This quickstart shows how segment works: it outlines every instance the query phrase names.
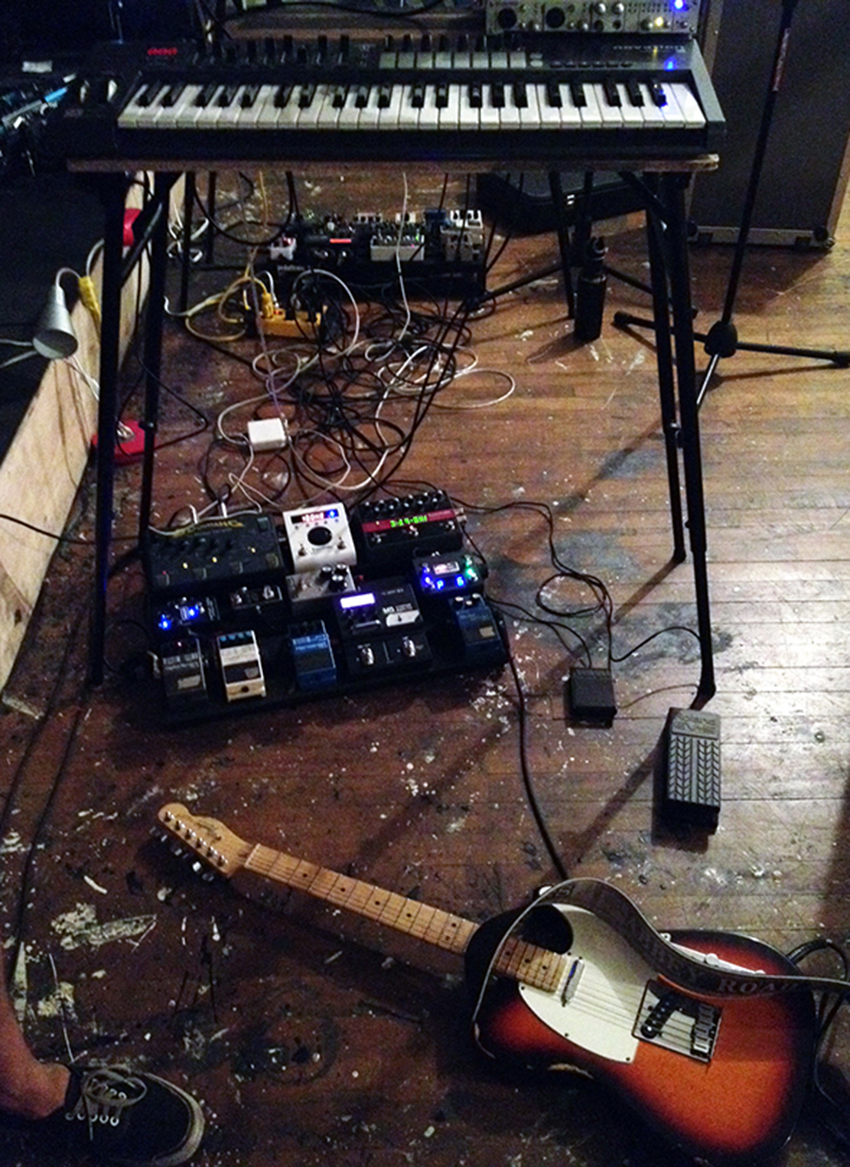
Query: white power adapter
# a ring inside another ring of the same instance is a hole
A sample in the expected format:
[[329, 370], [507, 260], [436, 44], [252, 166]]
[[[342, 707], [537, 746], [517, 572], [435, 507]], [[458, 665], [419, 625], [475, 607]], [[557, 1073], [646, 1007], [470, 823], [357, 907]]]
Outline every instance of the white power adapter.
[[247, 429], [250, 446], [255, 453], [273, 451], [285, 448], [287, 444], [287, 438], [282, 420], [278, 417], [264, 419], [253, 419], [249, 421]]

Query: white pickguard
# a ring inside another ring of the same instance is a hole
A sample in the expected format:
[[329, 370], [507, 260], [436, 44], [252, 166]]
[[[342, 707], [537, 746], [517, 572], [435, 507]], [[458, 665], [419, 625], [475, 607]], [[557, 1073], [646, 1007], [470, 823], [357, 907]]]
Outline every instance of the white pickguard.
[[644, 988], [653, 975], [651, 967], [628, 946], [610, 927], [586, 910], [568, 905], [554, 904], [568, 921], [573, 933], [573, 944], [565, 959], [565, 973], [556, 991], [549, 992], [520, 983], [519, 990], [522, 999], [537, 1017], [555, 1032], [589, 1052], [614, 1061], [627, 1062], [633, 1061], [639, 1042], [632, 1033]]

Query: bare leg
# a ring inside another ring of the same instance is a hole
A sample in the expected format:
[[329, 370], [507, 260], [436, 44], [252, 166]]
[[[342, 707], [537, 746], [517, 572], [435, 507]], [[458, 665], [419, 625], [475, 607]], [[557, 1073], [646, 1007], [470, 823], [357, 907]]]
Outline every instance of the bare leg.
[[43, 1118], [63, 1105], [69, 1077], [69, 1071], [61, 1065], [43, 1063], [36, 1059], [26, 1043], [7, 992], [2, 950], [0, 950], [0, 1110], [31, 1119]]

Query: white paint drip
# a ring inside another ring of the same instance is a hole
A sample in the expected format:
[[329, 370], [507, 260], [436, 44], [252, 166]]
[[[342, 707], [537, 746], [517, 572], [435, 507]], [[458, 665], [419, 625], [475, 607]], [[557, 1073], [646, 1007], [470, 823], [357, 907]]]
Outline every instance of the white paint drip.
[[129, 940], [146, 934], [156, 925], [156, 917], [152, 915], [130, 917], [99, 923], [97, 919], [96, 909], [93, 905], [78, 903], [75, 909], [56, 918], [51, 925], [60, 937], [60, 946], [69, 951], [86, 945], [96, 948], [115, 940]]

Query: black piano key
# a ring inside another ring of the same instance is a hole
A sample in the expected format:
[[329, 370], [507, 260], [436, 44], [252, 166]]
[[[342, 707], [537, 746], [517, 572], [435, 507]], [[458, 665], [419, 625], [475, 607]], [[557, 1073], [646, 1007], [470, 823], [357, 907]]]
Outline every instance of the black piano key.
[[173, 107], [186, 88], [185, 82], [170, 86], [162, 97], [161, 104], [164, 107]]
[[548, 106], [555, 108], [561, 108], [563, 103], [560, 88], [558, 83], [553, 81], [547, 81], [545, 88], [546, 98]]
[[229, 107], [233, 102], [240, 86], [229, 84], [222, 87], [216, 98], [215, 103], [218, 107], [225, 108]]
[[606, 101], [609, 106], [618, 108], [622, 106], [622, 101], [615, 81], [610, 78], [603, 79], [603, 89]]
[[219, 82], [213, 82], [203, 86], [194, 99], [194, 104], [202, 108], [208, 106], [215, 96], [220, 87]]
[[311, 106], [315, 96], [316, 88], [316, 84], [305, 84], [300, 87], [298, 98], [298, 108], [302, 109], [306, 109]]
[[356, 108], [361, 109], [365, 108], [367, 106], [370, 92], [370, 86], [364, 85], [359, 85], [356, 89], [354, 104]]
[[659, 107], [664, 107], [667, 103], [667, 96], [660, 82], [652, 80], [648, 84], [650, 94], [654, 104]]
[[644, 106], [644, 96], [639, 84], [635, 79], [629, 78], [626, 82], [626, 89], [631, 105], [638, 108]]
[[377, 105], [379, 109], [388, 109], [391, 103], [392, 91], [392, 86], [388, 85], [380, 85], [378, 92]]
[[478, 109], [482, 108], [482, 88], [480, 83], [470, 83], [467, 89], [468, 104], [470, 108]]
[[437, 109], [444, 109], [448, 107], [449, 99], [449, 88], [448, 83], [443, 82], [436, 85], [436, 89], [435, 104]]
[[418, 109], [423, 109], [425, 101], [425, 86], [421, 83], [415, 83], [411, 88], [411, 107]]
[[343, 108], [348, 92], [348, 86], [338, 86], [335, 87], [331, 103], [333, 108], [339, 109]]
[[512, 84], [513, 101], [516, 107], [521, 109], [528, 108], [528, 101], [527, 88], [525, 82], [517, 81]]
[[583, 108], [587, 106], [587, 99], [584, 90], [583, 84], [579, 81], [575, 80], [570, 80], [569, 85], [571, 94], [574, 104], [578, 108]]
[[145, 86], [137, 98], [137, 105], [144, 107], [148, 107], [152, 105], [162, 90], [166, 85], [162, 82], [152, 82]]
[[505, 88], [503, 82], [493, 82], [491, 85], [491, 103], [493, 107], [501, 109], [505, 107]]
[[280, 85], [277, 89], [274, 96], [273, 104], [275, 108], [285, 108], [289, 101], [293, 90], [293, 85]]
[[251, 84], [245, 86], [240, 99], [240, 107], [244, 109], [252, 108], [256, 102], [260, 88], [260, 84]]

